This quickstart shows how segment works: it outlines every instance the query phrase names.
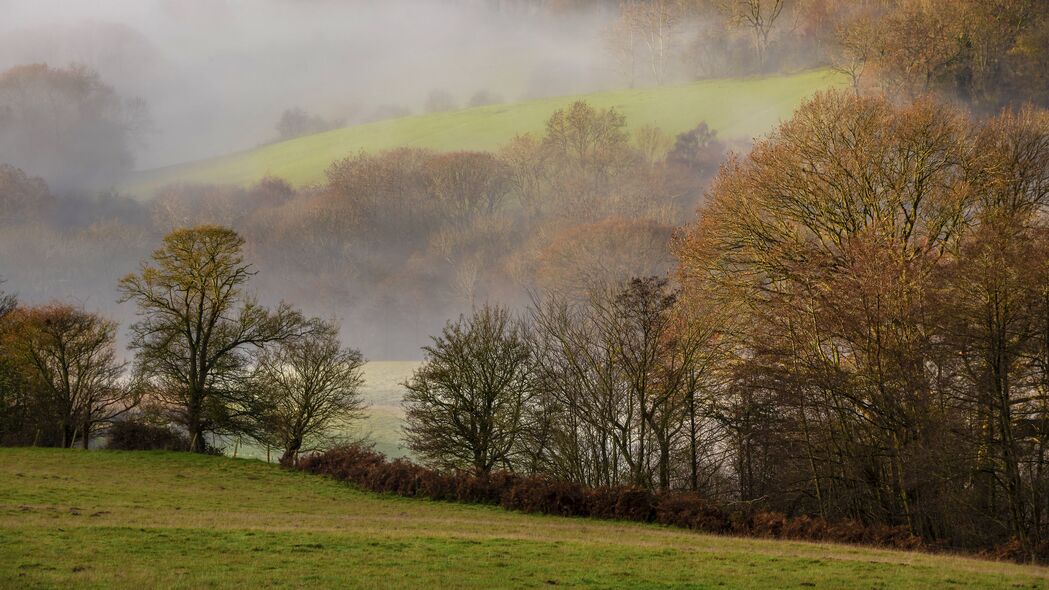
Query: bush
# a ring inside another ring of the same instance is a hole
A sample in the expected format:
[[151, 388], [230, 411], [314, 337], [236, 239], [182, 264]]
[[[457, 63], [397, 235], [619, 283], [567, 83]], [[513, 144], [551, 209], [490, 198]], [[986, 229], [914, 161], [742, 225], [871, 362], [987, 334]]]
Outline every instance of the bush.
[[565, 516], [589, 516], [588, 498], [583, 487], [577, 484], [561, 481], [542, 478], [531, 478], [518, 481], [503, 494], [500, 505], [509, 510], [517, 510], [528, 513], [538, 513]]
[[729, 532], [732, 527], [729, 516], [725, 511], [714, 504], [694, 494], [678, 492], [665, 494], [660, 497], [656, 506], [656, 523], [720, 534]]
[[163, 450], [188, 451], [190, 446], [189, 438], [170, 427], [154, 425], [143, 422], [130, 420], [115, 422], [109, 429], [107, 448], [117, 450]]
[[[480, 475], [464, 472], [442, 472], [420, 466], [404, 459], [390, 461], [369, 447], [356, 445], [339, 447], [302, 458], [295, 467], [306, 472], [328, 476], [375, 492], [466, 503], [499, 505], [506, 509], [531, 513], [651, 522], [717, 534], [731, 533], [746, 536], [864, 544], [914, 550], [926, 546], [904, 526], [868, 525], [852, 520], [831, 523], [823, 519], [803, 515], [791, 517], [779, 512], [755, 511], [746, 506], [731, 510], [692, 493], [679, 491], [659, 493], [636, 487], [589, 488], [580, 484], [542, 477], [526, 477], [503, 471]], [[1015, 553], [1013, 546], [1002, 546], [997, 552], [1003, 555]]]
[[615, 519], [645, 522], [650, 522], [654, 520], [656, 502], [652, 492], [641, 488], [619, 488], [615, 508]]

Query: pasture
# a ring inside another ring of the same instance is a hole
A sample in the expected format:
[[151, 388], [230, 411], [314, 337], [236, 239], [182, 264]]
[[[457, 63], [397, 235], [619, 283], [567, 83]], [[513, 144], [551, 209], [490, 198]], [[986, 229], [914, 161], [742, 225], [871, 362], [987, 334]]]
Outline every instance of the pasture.
[[660, 526], [508, 513], [496, 507], [451, 504], [363, 493], [336, 482], [251, 460], [161, 452], [122, 452], [0, 448], [0, 588], [201, 588], [314, 587], [397, 588], [521, 588], [544, 587], [595, 588], [1049, 588], [1049, 569], [965, 558], [834, 545], [707, 536]]

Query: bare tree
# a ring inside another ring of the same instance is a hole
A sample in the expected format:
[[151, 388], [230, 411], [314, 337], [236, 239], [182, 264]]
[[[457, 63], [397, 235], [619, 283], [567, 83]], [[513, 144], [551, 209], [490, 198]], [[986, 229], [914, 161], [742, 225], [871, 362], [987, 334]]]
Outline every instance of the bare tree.
[[[0, 321], [9, 313], [14, 310], [17, 305], [17, 297], [13, 294], [7, 293], [0, 288]], [[0, 278], [0, 285], [3, 285], [6, 281]]]
[[719, 9], [732, 22], [742, 28], [749, 29], [753, 37], [755, 50], [759, 65], [763, 70], [766, 66], [768, 50], [772, 40], [772, 33], [786, 8], [788, 0], [717, 0]]
[[857, 96], [861, 93], [861, 84], [869, 63], [875, 59], [877, 48], [877, 30], [868, 19], [861, 18], [846, 26], [839, 27], [836, 32], [837, 50], [834, 61], [834, 69], [849, 76], [853, 89]]
[[677, 48], [680, 25], [683, 14], [682, 2], [678, 0], [658, 0], [642, 1], [632, 0], [621, 3], [619, 16], [606, 32], [607, 43], [624, 77], [632, 88], [635, 84], [639, 60], [644, 53], [652, 80], [659, 86], [666, 81], [669, 66]]
[[287, 339], [266, 348], [256, 359], [256, 368], [251, 382], [257, 396], [258, 408], [255, 412], [262, 440], [283, 449], [281, 464], [293, 464], [300, 452], [315, 449], [331, 440], [334, 431], [364, 417], [365, 404], [361, 394], [363, 357], [359, 351], [342, 347], [339, 341], [337, 325], [314, 319], [308, 332], [301, 336]]
[[483, 475], [497, 466], [513, 469], [515, 451], [524, 426], [525, 409], [535, 393], [532, 349], [527, 326], [504, 309], [485, 306], [471, 315], [449, 324], [425, 351], [426, 361], [405, 384], [405, 435], [408, 446], [429, 462], [440, 467], [457, 469], [469, 468]]

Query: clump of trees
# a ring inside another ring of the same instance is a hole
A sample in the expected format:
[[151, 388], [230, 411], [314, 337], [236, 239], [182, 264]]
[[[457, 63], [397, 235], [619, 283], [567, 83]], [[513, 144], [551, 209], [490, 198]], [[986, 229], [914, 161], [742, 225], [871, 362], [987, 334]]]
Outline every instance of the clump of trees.
[[910, 99], [932, 91], [948, 99], [962, 101], [986, 112], [993, 112], [1002, 106], [1026, 101], [1047, 104], [1045, 66], [1049, 61], [1049, 50], [1045, 40], [1049, 34], [1049, 9], [1044, 3], [1019, 0], [990, 3], [977, 0], [945, 1], [895, 0], [891, 2], [866, 3], [841, 12], [833, 31], [832, 59], [837, 68], [849, 74], [857, 90], [876, 88]]
[[428, 93], [424, 106], [425, 113], [437, 113], [450, 111], [458, 109], [458, 105], [455, 98], [448, 91], [436, 89]]
[[[241, 235], [260, 274], [252, 280], [259, 292], [278, 293], [288, 300], [339, 311], [347, 325], [375, 330], [373, 319], [382, 318], [376, 355], [395, 356], [417, 348], [417, 333], [441, 328], [439, 318], [453, 317], [488, 299], [516, 306], [527, 304], [527, 291], [538, 287], [577, 291], [586, 283], [624, 272], [640, 275], [664, 273], [670, 265], [668, 236], [674, 226], [686, 222], [727, 149], [710, 130], [689, 132], [676, 139], [651, 126], [629, 134], [623, 116], [613, 109], [599, 109], [582, 102], [554, 112], [543, 132], [518, 137], [498, 151], [441, 153], [411, 148], [351, 156], [331, 164], [325, 183], [299, 189], [278, 178], [265, 178], [247, 187], [183, 183], [161, 188], [152, 200], [138, 201], [115, 195], [73, 203], [51, 193], [46, 182], [12, 166], [0, 168], [0, 267], [11, 268], [25, 297], [36, 301], [52, 296], [54, 284], [77, 286], [76, 296], [90, 300], [110, 301], [112, 285], [172, 230], [209, 224], [225, 225]], [[625, 256], [610, 262], [601, 252], [608, 245]], [[105, 313], [120, 318], [120, 308], [106, 308]]]
[[[900, 527], [925, 540], [967, 548], [1002, 543], [1028, 558], [1045, 554], [1048, 527], [1045, 461], [1049, 293], [1049, 115], [1030, 106], [981, 120], [928, 99], [908, 104], [841, 91], [818, 95], [745, 157], [732, 159], [719, 173], [698, 220], [675, 241], [677, 287], [656, 277], [592, 284], [585, 290], [537, 294], [528, 316], [527, 345], [534, 392], [514, 417], [516, 451], [505, 452], [502, 468], [593, 486], [635, 485], [654, 490], [693, 489], [705, 497], [793, 515]], [[489, 343], [461, 350], [466, 359], [425, 365], [454, 385], [486, 361], [499, 339], [489, 332], [464, 331]], [[408, 415], [409, 430], [438, 433], [472, 416], [469, 409], [415, 405]], [[436, 466], [466, 468], [447, 436], [427, 440], [422, 456]], [[408, 442], [422, 452], [420, 439]]]
[[726, 341], [714, 408], [731, 455], [738, 496], [817, 514], [906, 524], [918, 535], [964, 544], [1012, 537], [1032, 556], [1045, 536], [1042, 437], [1046, 307], [1046, 179], [1049, 172], [1049, 117], [1030, 107], [978, 122], [929, 100], [898, 107], [884, 99], [834, 94], [817, 96], [745, 159], [733, 161], [718, 178], [699, 221], [677, 245], [685, 300], [698, 307], [715, 306], [727, 312], [718, 331]]
[[260, 305], [246, 288], [255, 271], [243, 256], [244, 239], [230, 229], [217, 226], [202, 226], [173, 230], [140, 270], [119, 281], [122, 301], [136, 304], [138, 320], [132, 324], [130, 348], [135, 354], [134, 372], [116, 357], [116, 322], [63, 303], [32, 307], [18, 306], [13, 296], [0, 294], [0, 443], [53, 446], [88, 445], [93, 436], [116, 425], [115, 445], [120, 448], [168, 448], [186, 443], [189, 451], [207, 452], [219, 436], [245, 436], [284, 450], [283, 462], [293, 463], [300, 451], [317, 449], [338, 439], [337, 431], [362, 416], [364, 405], [360, 397], [362, 355], [357, 350], [342, 348], [335, 323], [307, 318], [284, 302], [271, 309]]
[[870, 2], [836, 2], [828, 0], [632, 0], [621, 3], [605, 34], [608, 55], [626, 85], [662, 84], [672, 80], [734, 76], [745, 74], [795, 71], [802, 68], [831, 66], [849, 76], [856, 92], [884, 92], [910, 100], [929, 92], [993, 113], [1003, 105], [1030, 102], [1046, 105], [1046, 65], [1049, 61], [1049, 9], [1044, 3], [1027, 0], [988, 2], [981, 0], [881, 0]]
[[329, 120], [319, 115], [308, 113], [300, 107], [293, 107], [283, 111], [276, 125], [277, 141], [282, 141], [339, 128], [346, 125], [346, 120], [338, 118]]
[[145, 103], [141, 99], [123, 98], [88, 68], [76, 65], [65, 68], [53, 68], [44, 63], [14, 67], [0, 74], [0, 161], [46, 178], [51, 185], [62, 190], [85, 187], [100, 188], [110, 186], [133, 167], [134, 149], [143, 139], [149, 128], [149, 118]]

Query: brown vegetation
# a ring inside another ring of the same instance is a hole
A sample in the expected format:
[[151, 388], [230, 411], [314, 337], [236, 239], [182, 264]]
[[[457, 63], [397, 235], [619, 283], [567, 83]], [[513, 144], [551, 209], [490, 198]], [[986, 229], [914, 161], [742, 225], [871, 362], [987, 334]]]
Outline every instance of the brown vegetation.
[[375, 492], [446, 501], [498, 505], [508, 510], [571, 517], [585, 517], [654, 523], [690, 529], [706, 533], [860, 544], [905, 549], [919, 549], [926, 545], [903, 527], [863, 524], [856, 521], [829, 522], [820, 518], [786, 516], [781, 513], [754, 511], [743, 505], [719, 504], [708, 501], [693, 493], [677, 492], [658, 493], [635, 487], [614, 487], [592, 488], [584, 485], [539, 477], [523, 476], [501, 471], [480, 475], [464, 472], [441, 472], [419, 466], [402, 459], [390, 462], [382, 455], [361, 446], [340, 447], [305, 457], [298, 463], [297, 468], [310, 473], [327, 476]]

